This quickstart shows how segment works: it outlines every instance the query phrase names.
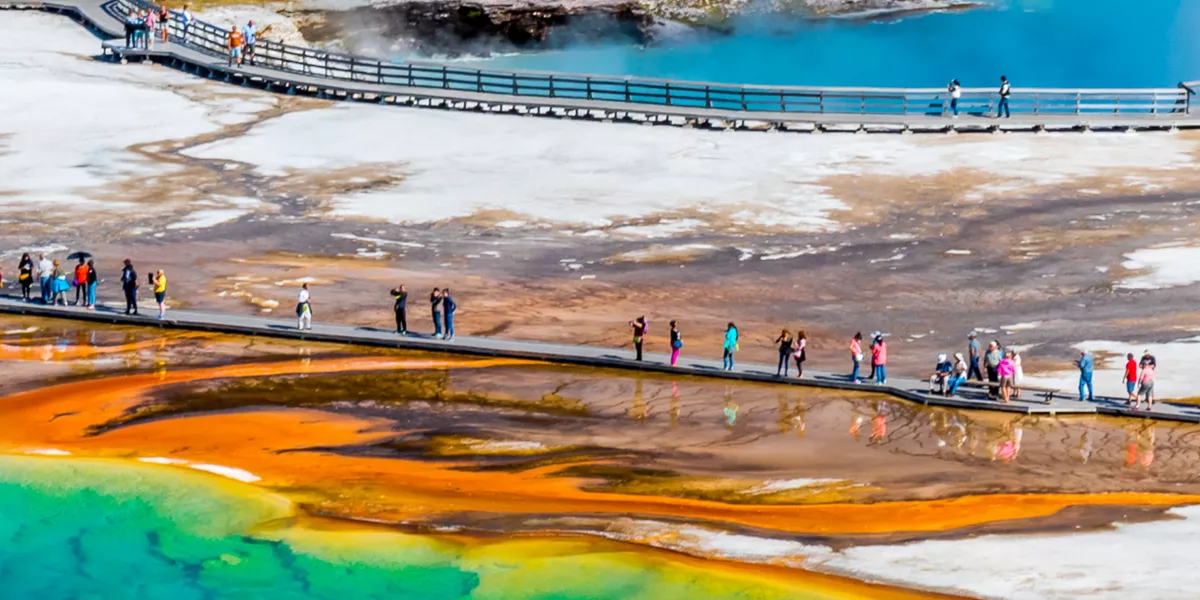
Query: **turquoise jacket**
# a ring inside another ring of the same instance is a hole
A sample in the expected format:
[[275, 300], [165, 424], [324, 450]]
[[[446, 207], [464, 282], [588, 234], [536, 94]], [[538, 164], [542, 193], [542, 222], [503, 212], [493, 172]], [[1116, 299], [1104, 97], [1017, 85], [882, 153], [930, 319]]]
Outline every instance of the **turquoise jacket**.
[[725, 335], [724, 350], [736, 351], [738, 339], [738, 332], [736, 328], [731, 328], [726, 331]]

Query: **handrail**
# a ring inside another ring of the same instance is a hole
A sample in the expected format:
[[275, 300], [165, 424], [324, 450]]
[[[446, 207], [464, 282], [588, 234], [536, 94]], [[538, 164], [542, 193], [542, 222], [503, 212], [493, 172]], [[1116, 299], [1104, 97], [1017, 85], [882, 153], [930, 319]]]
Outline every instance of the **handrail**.
[[[309, 76], [370, 84], [442, 89], [514, 96], [568, 98], [627, 103], [697, 107], [754, 112], [831, 113], [938, 116], [950, 112], [947, 90], [940, 88], [862, 88], [750, 85], [552, 72], [477, 69], [455, 65], [415, 61], [392, 62], [258, 39], [255, 66]], [[1012, 114], [1132, 115], [1189, 114], [1191, 89], [1182, 83], [1174, 88], [1124, 89], [1077, 89], [1047, 88], [1013, 89], [1007, 103]], [[225, 58], [228, 31], [203, 21], [194, 21], [185, 37], [179, 13], [175, 12], [168, 24], [171, 40], [206, 54]], [[995, 114], [1001, 101], [996, 89], [963, 88], [958, 104], [960, 112], [971, 114]], [[146, 0], [111, 0], [104, 9], [119, 20], [131, 9], [157, 8]]]

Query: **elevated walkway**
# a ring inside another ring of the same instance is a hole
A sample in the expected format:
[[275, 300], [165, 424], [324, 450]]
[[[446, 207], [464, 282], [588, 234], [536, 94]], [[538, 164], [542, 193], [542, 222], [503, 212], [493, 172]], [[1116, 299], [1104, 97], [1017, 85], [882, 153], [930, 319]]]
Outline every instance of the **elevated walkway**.
[[152, 43], [147, 49], [125, 47], [122, 14], [151, 6], [142, 0], [0, 0], [0, 8], [47, 10], [71, 15], [103, 37], [116, 39], [103, 42], [101, 51], [117, 60], [151, 60], [209, 78], [274, 92], [362, 102], [603, 121], [657, 124], [716, 129], [813, 132], [902, 133], [1174, 130], [1200, 127], [1200, 118], [1189, 110], [1194, 88], [1186, 84], [1156, 89], [1014, 89], [1010, 99], [1011, 119], [993, 119], [999, 99], [994, 90], [964, 89], [959, 119], [948, 116], [945, 89], [776, 87], [557, 73], [489, 70], [420, 62], [392, 62], [258, 40], [255, 65], [229, 66], [226, 56], [226, 30], [198, 21], [186, 33], [178, 19], [170, 19], [169, 41]]
[[420, 334], [402, 336], [383, 328], [321, 323], [315, 323], [310, 331], [297, 331], [294, 321], [180, 310], [170, 311], [166, 320], [143, 316], [128, 316], [101, 302], [95, 311], [69, 306], [46, 306], [39, 303], [26, 303], [13, 296], [0, 296], [0, 313], [81, 320], [92, 322], [216, 332], [231, 334], [481, 356], [526, 359], [562, 364], [761, 383], [884, 394], [929, 406], [1031, 415], [1105, 415], [1200, 423], [1200, 406], [1159, 403], [1153, 412], [1128, 410], [1120, 400], [1105, 398], [1093, 403], [1059, 398], [1048, 404], [1037, 399], [1015, 400], [1009, 405], [989, 400], [981, 390], [968, 390], [962, 396], [948, 398], [927, 393], [927, 382], [905, 377], [891, 377], [886, 386], [852, 383], [847, 376], [813, 371], [801, 379], [775, 377], [773, 368], [767, 365], [739, 362], [733, 371], [722, 371], [719, 355], [713, 359], [699, 358], [692, 354], [681, 356], [679, 367], [671, 367], [666, 354], [647, 353], [643, 362], [633, 361], [631, 351], [620, 349], [464, 336], [447, 341]]

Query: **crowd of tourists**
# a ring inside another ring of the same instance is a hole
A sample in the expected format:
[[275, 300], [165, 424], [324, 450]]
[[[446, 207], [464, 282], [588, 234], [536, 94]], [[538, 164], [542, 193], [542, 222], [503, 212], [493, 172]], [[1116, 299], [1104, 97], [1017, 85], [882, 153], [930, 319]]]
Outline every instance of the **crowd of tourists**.
[[125, 47], [130, 49], [139, 48], [146, 50], [157, 40], [164, 44], [168, 42], [169, 36], [169, 24], [173, 18], [179, 21], [181, 28], [182, 37], [185, 42], [195, 19], [187, 5], [175, 15], [165, 7], [156, 7], [138, 10], [130, 9], [124, 21]]
[[[1021, 396], [1024, 377], [1021, 353], [1017, 348], [1005, 348], [999, 340], [991, 340], [984, 349], [975, 331], [968, 335], [966, 353], [938, 354], [929, 379], [929, 393], [953, 396], [972, 379], [986, 389], [988, 398], [1007, 404]], [[74, 289], [74, 299], [70, 304], [94, 311], [99, 275], [91, 254], [77, 251], [66, 258], [78, 262], [70, 267], [41, 253], [35, 257], [25, 252], [18, 262], [18, 281], [23, 301], [67, 306], [69, 292]], [[873, 331], [866, 349], [862, 332], [854, 334], [848, 344], [851, 366], [848, 381], [861, 385], [862, 363], [869, 358], [867, 380], [879, 385], [887, 384], [888, 345], [883, 332]], [[1129, 406], [1139, 411], [1144, 400], [1152, 410], [1157, 361], [1147, 350], [1139, 362], [1129, 353], [1123, 376]], [[790, 378], [794, 364], [796, 378], [803, 378], [809, 343], [807, 332], [799, 329], [794, 335], [785, 328], [773, 341], [778, 353], [776, 377]], [[458, 305], [449, 288], [434, 288], [429, 296], [432, 337], [450, 341], [455, 336], [455, 315]], [[142, 284], [131, 259], [124, 259], [119, 280], [125, 302], [124, 314], [139, 315], [138, 297]], [[410, 295], [405, 284], [390, 290], [397, 335], [409, 335], [408, 311]], [[1094, 360], [1088, 352], [1081, 352], [1074, 364], [1079, 371], [1079, 400], [1094, 401], [1093, 377]], [[308, 283], [303, 283], [298, 293], [295, 312], [298, 330], [311, 330], [313, 321], [312, 293]], [[166, 318], [168, 279], [163, 269], [148, 274], [146, 281], [154, 296], [159, 319]], [[729, 321], [724, 332], [722, 350], [722, 369], [731, 372], [735, 367], [735, 354], [740, 350], [738, 326]], [[645, 340], [650, 328], [648, 319], [643, 315], [629, 321], [636, 361], [643, 361]], [[677, 367], [683, 346], [683, 335], [678, 322], [673, 320], [669, 324], [669, 365]], [[0, 287], [5, 281], [0, 269]]]

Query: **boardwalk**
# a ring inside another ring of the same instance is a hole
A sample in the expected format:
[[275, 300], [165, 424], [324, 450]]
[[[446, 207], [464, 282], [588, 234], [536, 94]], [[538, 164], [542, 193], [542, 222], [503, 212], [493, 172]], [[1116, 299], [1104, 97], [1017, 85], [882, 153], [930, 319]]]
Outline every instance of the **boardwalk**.
[[232, 334], [493, 357], [528, 359], [563, 364], [829, 389], [882, 393], [924, 405], [1023, 414], [1068, 415], [1107, 415], [1200, 423], [1200, 407], [1162, 403], [1152, 413], [1129, 411], [1122, 402], [1112, 399], [1101, 399], [1094, 403], [1056, 398], [1050, 405], [1034, 399], [1015, 400], [1009, 405], [987, 400], [982, 392], [971, 391], [964, 397], [948, 398], [927, 394], [927, 382], [902, 377], [891, 377], [887, 386], [851, 383], [847, 376], [813, 371], [803, 380], [776, 378], [772, 366], [740, 362], [732, 372], [722, 371], [719, 355], [711, 359], [682, 355], [679, 367], [671, 367], [665, 354], [647, 353], [645, 362], [632, 361], [630, 350], [465, 336], [446, 341], [423, 335], [399, 336], [387, 328], [315, 323], [311, 331], [296, 331], [294, 321], [180, 310], [172, 310], [165, 321], [147, 316], [128, 316], [101, 302], [94, 311], [68, 306], [47, 306], [36, 303], [26, 303], [12, 296], [0, 296], [0, 313], [29, 315], [105, 323], [216, 332]]
[[[171, 19], [171, 42], [154, 44], [147, 50], [125, 48], [122, 39], [103, 42], [103, 52], [121, 60], [152, 60], [205, 77], [263, 90], [340, 100], [601, 121], [656, 124], [717, 129], [812, 132], [888, 132], [895, 133], [1132, 130], [1171, 130], [1200, 127], [1200, 115], [1193, 116], [1190, 106], [1193, 92], [1189, 85], [1152, 89], [1015, 89], [1011, 99], [1012, 119], [992, 119], [998, 98], [992, 89], [964, 89], [959, 120], [948, 118], [942, 89], [774, 87], [589, 75], [472, 69], [460, 66], [412, 62], [394, 63], [259, 40], [257, 66], [228, 66], [224, 55], [225, 31], [203, 22], [193, 25], [185, 41], [178, 19]], [[105, 38], [124, 37], [120, 16], [132, 8], [150, 6], [141, 0], [0, 0], [0, 8], [37, 9], [71, 14]]]

